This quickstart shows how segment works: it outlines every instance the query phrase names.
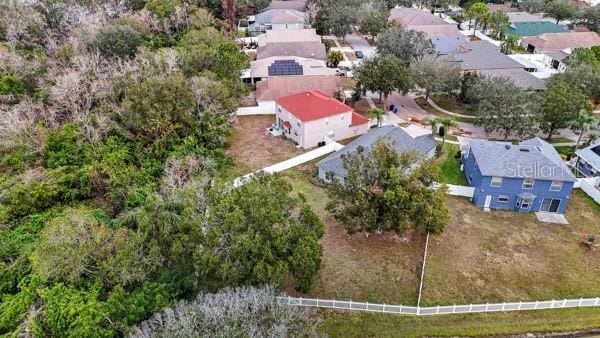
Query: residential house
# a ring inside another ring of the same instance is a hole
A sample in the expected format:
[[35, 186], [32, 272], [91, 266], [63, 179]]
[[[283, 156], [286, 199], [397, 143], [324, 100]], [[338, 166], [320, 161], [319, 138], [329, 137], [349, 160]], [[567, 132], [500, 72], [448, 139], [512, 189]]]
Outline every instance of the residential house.
[[377, 142], [382, 141], [387, 145], [400, 153], [411, 151], [415, 152], [424, 159], [428, 159], [435, 156], [436, 141], [433, 137], [430, 129], [411, 125], [407, 128], [403, 128], [393, 125], [388, 125], [381, 127], [371, 129], [365, 134], [354, 140], [343, 148], [317, 163], [319, 178], [326, 182], [330, 182], [328, 175], [330, 172], [336, 180], [343, 181], [346, 176], [346, 170], [344, 167], [343, 155], [356, 154], [360, 146], [367, 155], [371, 151]]
[[503, 34], [506, 36], [511, 35], [515, 35], [522, 38], [523, 37], [535, 36], [546, 33], [560, 33], [569, 32], [566, 26], [555, 24], [557, 23], [546, 21], [523, 21], [521, 22], [514, 22], [504, 29]]
[[314, 29], [299, 29], [297, 30], [269, 30], [257, 37], [258, 48], [257, 51], [257, 59], [262, 59], [277, 56], [293, 56], [326, 60], [326, 52], [325, 45], [321, 42], [321, 38]]
[[476, 72], [482, 75], [494, 77], [505, 77], [511, 79], [518, 86], [527, 90], [541, 90], [545, 89], [545, 82], [526, 71], [524, 66], [499, 51], [498, 47], [486, 41], [471, 41], [438, 39], [433, 41], [439, 54], [448, 57], [451, 62], [456, 62], [460, 67], [463, 72]]
[[256, 83], [266, 78], [280, 76], [319, 76], [336, 75], [336, 70], [333, 68], [329, 68], [323, 60], [290, 56], [275, 56], [257, 60], [251, 62], [250, 70], [246, 74], [242, 75], [242, 80], [247, 83]]
[[248, 27], [247, 28], [251, 35], [257, 35], [265, 32], [268, 30], [280, 30], [301, 29], [305, 29], [308, 21], [308, 14], [304, 12], [287, 9], [270, 9], [253, 16], [247, 18]]
[[465, 175], [470, 186], [475, 188], [473, 199], [474, 205], [488, 209], [496, 209], [511, 210], [521, 212], [539, 212], [564, 213], [566, 208], [576, 179], [552, 145], [538, 138], [533, 138], [514, 145], [509, 142], [499, 142], [483, 140], [472, 140], [462, 152], [462, 161]]
[[283, 9], [299, 11], [305, 11], [307, 6], [307, 1], [305, 0], [273, 0], [265, 9], [265, 11], [275, 9]]
[[276, 100], [276, 125], [283, 130], [284, 135], [300, 147], [309, 148], [324, 144], [330, 140], [340, 140], [364, 134], [369, 128], [369, 119], [357, 113], [350, 107], [319, 90], [312, 90], [283, 97]]
[[560, 51], [568, 52], [573, 49], [578, 48], [588, 48], [593, 46], [600, 45], [600, 36], [594, 32], [567, 32], [565, 33], [547, 33], [532, 37], [527, 37], [522, 40], [522, 43], [529, 53], [543, 53], [551, 51], [555, 52]]
[[256, 84], [256, 90], [254, 94], [256, 106], [239, 108], [243, 111], [246, 110], [257, 111], [263, 114], [274, 114], [276, 110], [276, 100], [283, 97], [312, 90], [318, 90], [332, 97], [341, 87], [341, 80], [338, 76], [327, 75], [323, 76], [319, 75], [317, 76], [286, 76], [270, 77], [261, 81]]
[[595, 177], [600, 176], [600, 142], [597, 142], [585, 148], [576, 151], [577, 160], [576, 170], [582, 175], [586, 177]]
[[488, 3], [487, 5], [489, 14], [490, 13], [501, 12], [509, 13], [510, 12], [519, 12], [519, 9], [512, 6], [508, 4], [504, 4]]
[[[525, 70], [540, 79], [545, 79], [564, 71], [566, 67], [562, 60], [564, 58], [554, 53], [547, 54], [512, 54], [507, 56], [521, 64]], [[560, 57], [560, 61], [556, 59]]]
[[456, 24], [450, 24], [439, 17], [432, 14], [431, 12], [416, 8], [397, 7], [391, 10], [388, 22], [402, 27], [407, 30], [412, 30], [421, 32], [430, 38], [441, 37], [465, 37], [458, 29]]
[[539, 21], [555, 22], [556, 20], [550, 17], [546, 17], [540, 13], [531, 13], [520, 11], [514, 12], [508, 12], [506, 13], [509, 18], [509, 23], [526, 22], [541, 22]]

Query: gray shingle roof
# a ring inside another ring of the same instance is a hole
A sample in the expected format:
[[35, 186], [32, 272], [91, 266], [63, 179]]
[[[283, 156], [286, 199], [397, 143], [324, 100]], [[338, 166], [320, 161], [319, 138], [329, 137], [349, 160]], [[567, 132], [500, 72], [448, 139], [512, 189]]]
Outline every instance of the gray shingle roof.
[[597, 170], [600, 170], [600, 155], [594, 151], [597, 147], [599, 152], [600, 150], [600, 142], [597, 142], [585, 148], [577, 150], [576, 152], [577, 156], [581, 158], [592, 166]]
[[494, 176], [512, 178], [531, 178], [541, 180], [549, 180], [573, 182], [576, 180], [574, 176], [552, 145], [536, 137], [522, 142], [518, 145], [513, 145], [507, 142], [499, 142], [483, 140], [472, 140], [469, 145], [470, 150], [475, 158], [480, 171], [485, 176]]
[[309, 58], [322, 59], [322, 60], [326, 58], [326, 53], [325, 46], [320, 42], [277, 42], [273, 43], [269, 43], [264, 46], [260, 46], [257, 51], [257, 59], [262, 59], [274, 56], [293, 56]]
[[523, 69], [484, 69], [477, 72], [490, 77], [504, 77], [509, 79], [513, 81], [515, 85], [523, 89], [530, 90], [544, 90], [546, 87], [546, 82], [543, 80], [536, 77]]
[[452, 59], [458, 62], [461, 69], [466, 70], [497, 69], [522, 68], [520, 64], [499, 51], [498, 47], [486, 41], [467, 41], [466, 43], [460, 44], [455, 52], [448, 53]]
[[342, 155], [356, 152], [359, 146], [363, 147], [366, 155], [370, 152], [374, 144], [381, 139], [389, 145], [394, 147], [398, 153], [409, 151], [415, 151], [421, 155], [425, 155], [435, 148], [436, 142], [432, 135], [424, 135], [413, 138], [405, 131], [399, 127], [390, 125], [372, 129], [367, 133], [354, 140], [343, 148], [317, 163], [318, 168], [326, 172], [333, 172], [336, 177], [345, 177], [346, 173], [343, 162]]

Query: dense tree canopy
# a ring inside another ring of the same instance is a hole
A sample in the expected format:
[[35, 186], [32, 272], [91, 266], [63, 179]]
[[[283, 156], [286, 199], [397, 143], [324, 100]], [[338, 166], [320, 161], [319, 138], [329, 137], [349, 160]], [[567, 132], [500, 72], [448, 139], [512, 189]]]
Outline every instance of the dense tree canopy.
[[577, 7], [575, 3], [571, 1], [567, 0], [552, 0], [546, 4], [544, 11], [546, 16], [556, 19], [557, 24], [563, 20], [574, 18], [577, 13]]
[[414, 60], [410, 66], [412, 77], [415, 83], [423, 93], [427, 100], [430, 95], [443, 94], [452, 94], [454, 90], [458, 89], [460, 82], [460, 68], [454, 63], [450, 62], [444, 58], [440, 58], [436, 55], [427, 54]]
[[423, 33], [411, 30], [407, 31], [400, 27], [393, 26], [387, 29], [377, 36], [377, 52], [383, 55], [393, 55], [408, 63], [412, 58], [421, 56], [425, 54], [430, 54], [434, 52], [432, 42]]
[[384, 142], [380, 141], [371, 149], [359, 148], [356, 154], [343, 155], [344, 167], [348, 173], [342, 182], [329, 175], [333, 183], [328, 191], [331, 200], [327, 207], [347, 228], [350, 233], [361, 231], [393, 231], [403, 235], [409, 228], [422, 233], [428, 232], [434, 234], [441, 233], [449, 217], [449, 213], [446, 203], [447, 196], [444, 188], [432, 189], [433, 185], [439, 178], [439, 168], [431, 161], [424, 161], [412, 152], [398, 153]]
[[364, 60], [361, 65], [354, 70], [357, 85], [363, 92], [370, 91], [379, 93], [379, 97], [380, 102], [394, 91], [407, 92], [412, 86], [412, 81], [410, 75], [410, 71], [406, 63], [393, 55], [384, 55]]
[[285, 279], [302, 291], [309, 289], [320, 266], [322, 224], [300, 197], [289, 195], [290, 187], [278, 177], [262, 177], [238, 190], [215, 183], [217, 174], [232, 165], [224, 152], [234, 113], [245, 91], [239, 81], [240, 70], [247, 66], [248, 58], [240, 51], [227, 28], [207, 11], [185, 1], [173, 0], [131, 1], [41, 1], [35, 6], [22, 2], [0, 3], [0, 266], [0, 336], [110, 337], [128, 335], [131, 326], [183, 298], [233, 285], [272, 283], [280, 287]]

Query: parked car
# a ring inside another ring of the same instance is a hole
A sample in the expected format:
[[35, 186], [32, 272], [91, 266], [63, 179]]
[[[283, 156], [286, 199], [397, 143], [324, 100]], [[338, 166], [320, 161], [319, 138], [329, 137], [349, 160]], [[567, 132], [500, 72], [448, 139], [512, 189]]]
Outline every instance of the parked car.
[[354, 53], [356, 57], [360, 59], [364, 58], [364, 53], [362, 51], [358, 50], [356, 51], [354, 52], [356, 53]]

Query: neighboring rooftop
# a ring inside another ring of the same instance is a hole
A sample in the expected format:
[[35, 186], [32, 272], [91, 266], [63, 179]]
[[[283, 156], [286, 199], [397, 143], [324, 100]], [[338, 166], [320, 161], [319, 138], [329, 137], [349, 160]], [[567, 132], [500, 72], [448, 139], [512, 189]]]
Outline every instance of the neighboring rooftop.
[[399, 25], [407, 29], [412, 29], [412, 26], [437, 25], [445, 25], [449, 24], [442, 19], [438, 17], [433, 15], [431, 12], [416, 8], [399, 7], [391, 9], [390, 14], [388, 21]]
[[304, 12], [294, 10], [284, 9], [271, 9], [260, 13], [254, 16], [255, 24], [288, 24], [305, 23], [307, 20], [307, 14]]
[[347, 112], [353, 111], [353, 108], [337, 100], [326, 93], [319, 90], [312, 90], [283, 97], [276, 100], [278, 104], [282, 106], [300, 120], [303, 121], [311, 121]]
[[546, 21], [551, 22], [555, 22], [556, 20], [552, 18], [548, 17], [544, 17], [543, 14], [539, 14], [525, 12], [521, 12], [517, 11], [518, 12], [507, 12], [507, 14], [511, 23], [522, 22]]
[[562, 57], [558, 59], [550, 55], [544, 54], [510, 54], [509, 57], [522, 65], [529, 72], [536, 77], [540, 79], [548, 78], [561, 72], [553, 66], [553, 60], [558, 60], [562, 60]]
[[482, 140], [472, 140], [469, 144], [469, 148], [476, 160], [479, 169], [484, 176], [493, 176], [511, 178], [529, 178], [541, 180], [549, 180], [573, 182], [577, 180], [553, 146], [542, 140], [536, 137], [522, 142], [518, 145], [514, 145], [509, 142], [502, 142]]
[[[324, 44], [320, 41], [306, 41], [284, 42], [279, 42], [269, 43], [264, 46], [257, 47], [257, 59], [263, 59], [276, 56], [281, 57], [297, 57], [310, 58], [322, 60], [326, 59], [326, 49]], [[285, 32], [292, 32], [296, 30], [285, 30]]]
[[437, 53], [441, 55], [445, 55], [457, 52], [460, 46], [468, 44], [468, 41], [464, 35], [461, 37], [437, 37], [431, 38], [431, 40]]
[[[249, 77], [256, 78], [263, 78], [271, 76], [300, 75], [308, 76], [313, 75], [335, 75], [336, 73], [335, 69], [327, 67], [324, 61], [311, 58], [307, 58], [291, 56], [274, 56], [270, 57], [264, 58], [251, 62], [250, 72]], [[293, 72], [285, 72], [287, 71], [295, 71]]]
[[546, 85], [545, 81], [537, 77], [531, 73], [522, 69], [486, 69], [484, 70], [479, 70], [478, 73], [484, 75], [491, 77], [502, 77], [507, 78], [513, 81], [516, 86], [526, 90], [542, 90], [546, 89]]
[[340, 78], [336, 76], [282, 76], [280, 77], [271, 77], [261, 81], [256, 84], [256, 101], [273, 101], [283, 97], [311, 90], [318, 90], [332, 96], [340, 85]]
[[507, 35], [516, 35], [521, 37], [534, 36], [546, 33], [558, 33], [567, 32], [568, 30], [565, 26], [559, 25], [552, 22], [546, 21], [525, 21], [523, 22], [514, 22], [509, 26], [505, 28], [504, 33]]
[[498, 47], [486, 41], [468, 41], [465, 43], [461, 43], [454, 52], [447, 53], [450, 57], [450, 58], [459, 63], [461, 69], [466, 70], [500, 69], [523, 68], [521, 65], [504, 54], [499, 51]]
[[461, 38], [465, 36], [458, 29], [456, 25], [450, 24], [444, 24], [442, 25], [425, 25], [411, 26], [410, 29], [416, 31], [423, 32], [428, 38], [447, 37]]
[[582, 158], [586, 162], [592, 166], [597, 170], [600, 170], [600, 142], [595, 142], [597, 143], [592, 144], [586, 148], [580, 149], [575, 152], [578, 157]]
[[301, 42], [321, 42], [321, 37], [317, 35], [315, 29], [299, 29], [297, 30], [268, 30], [263, 34], [262, 34], [257, 37], [258, 45], [260, 46], [264, 46], [270, 43], [278, 43]]
[[533, 37], [528, 37], [523, 39], [523, 43], [525, 46], [530, 45], [534, 46], [537, 52], [541, 51], [562, 50], [578, 48], [588, 48], [593, 46], [600, 45], [600, 36], [594, 32], [567, 32], [563, 33], [548, 33]]
[[493, 13], [501, 11], [506, 13], [511, 12], [517, 12], [520, 10], [519, 9], [506, 4], [502, 4], [488, 3], [487, 5], [489, 13]]
[[268, 7], [266, 7], [264, 11], [275, 9], [287, 9], [299, 11], [305, 11], [307, 3], [305, 0], [272, 0]]
[[391, 125], [381, 127], [370, 129], [369, 132], [361, 136], [350, 143], [343, 148], [317, 163], [317, 167], [326, 172], [333, 172], [336, 177], [346, 177], [346, 172], [342, 157], [343, 155], [357, 152], [358, 147], [362, 147], [367, 155], [370, 152], [375, 144], [380, 140], [384, 142], [389, 146], [394, 148], [399, 153], [410, 151], [414, 151], [420, 155], [424, 156], [432, 151], [436, 147], [436, 143], [429, 129], [427, 134], [412, 135], [413, 130], [406, 130], [400, 127]]

